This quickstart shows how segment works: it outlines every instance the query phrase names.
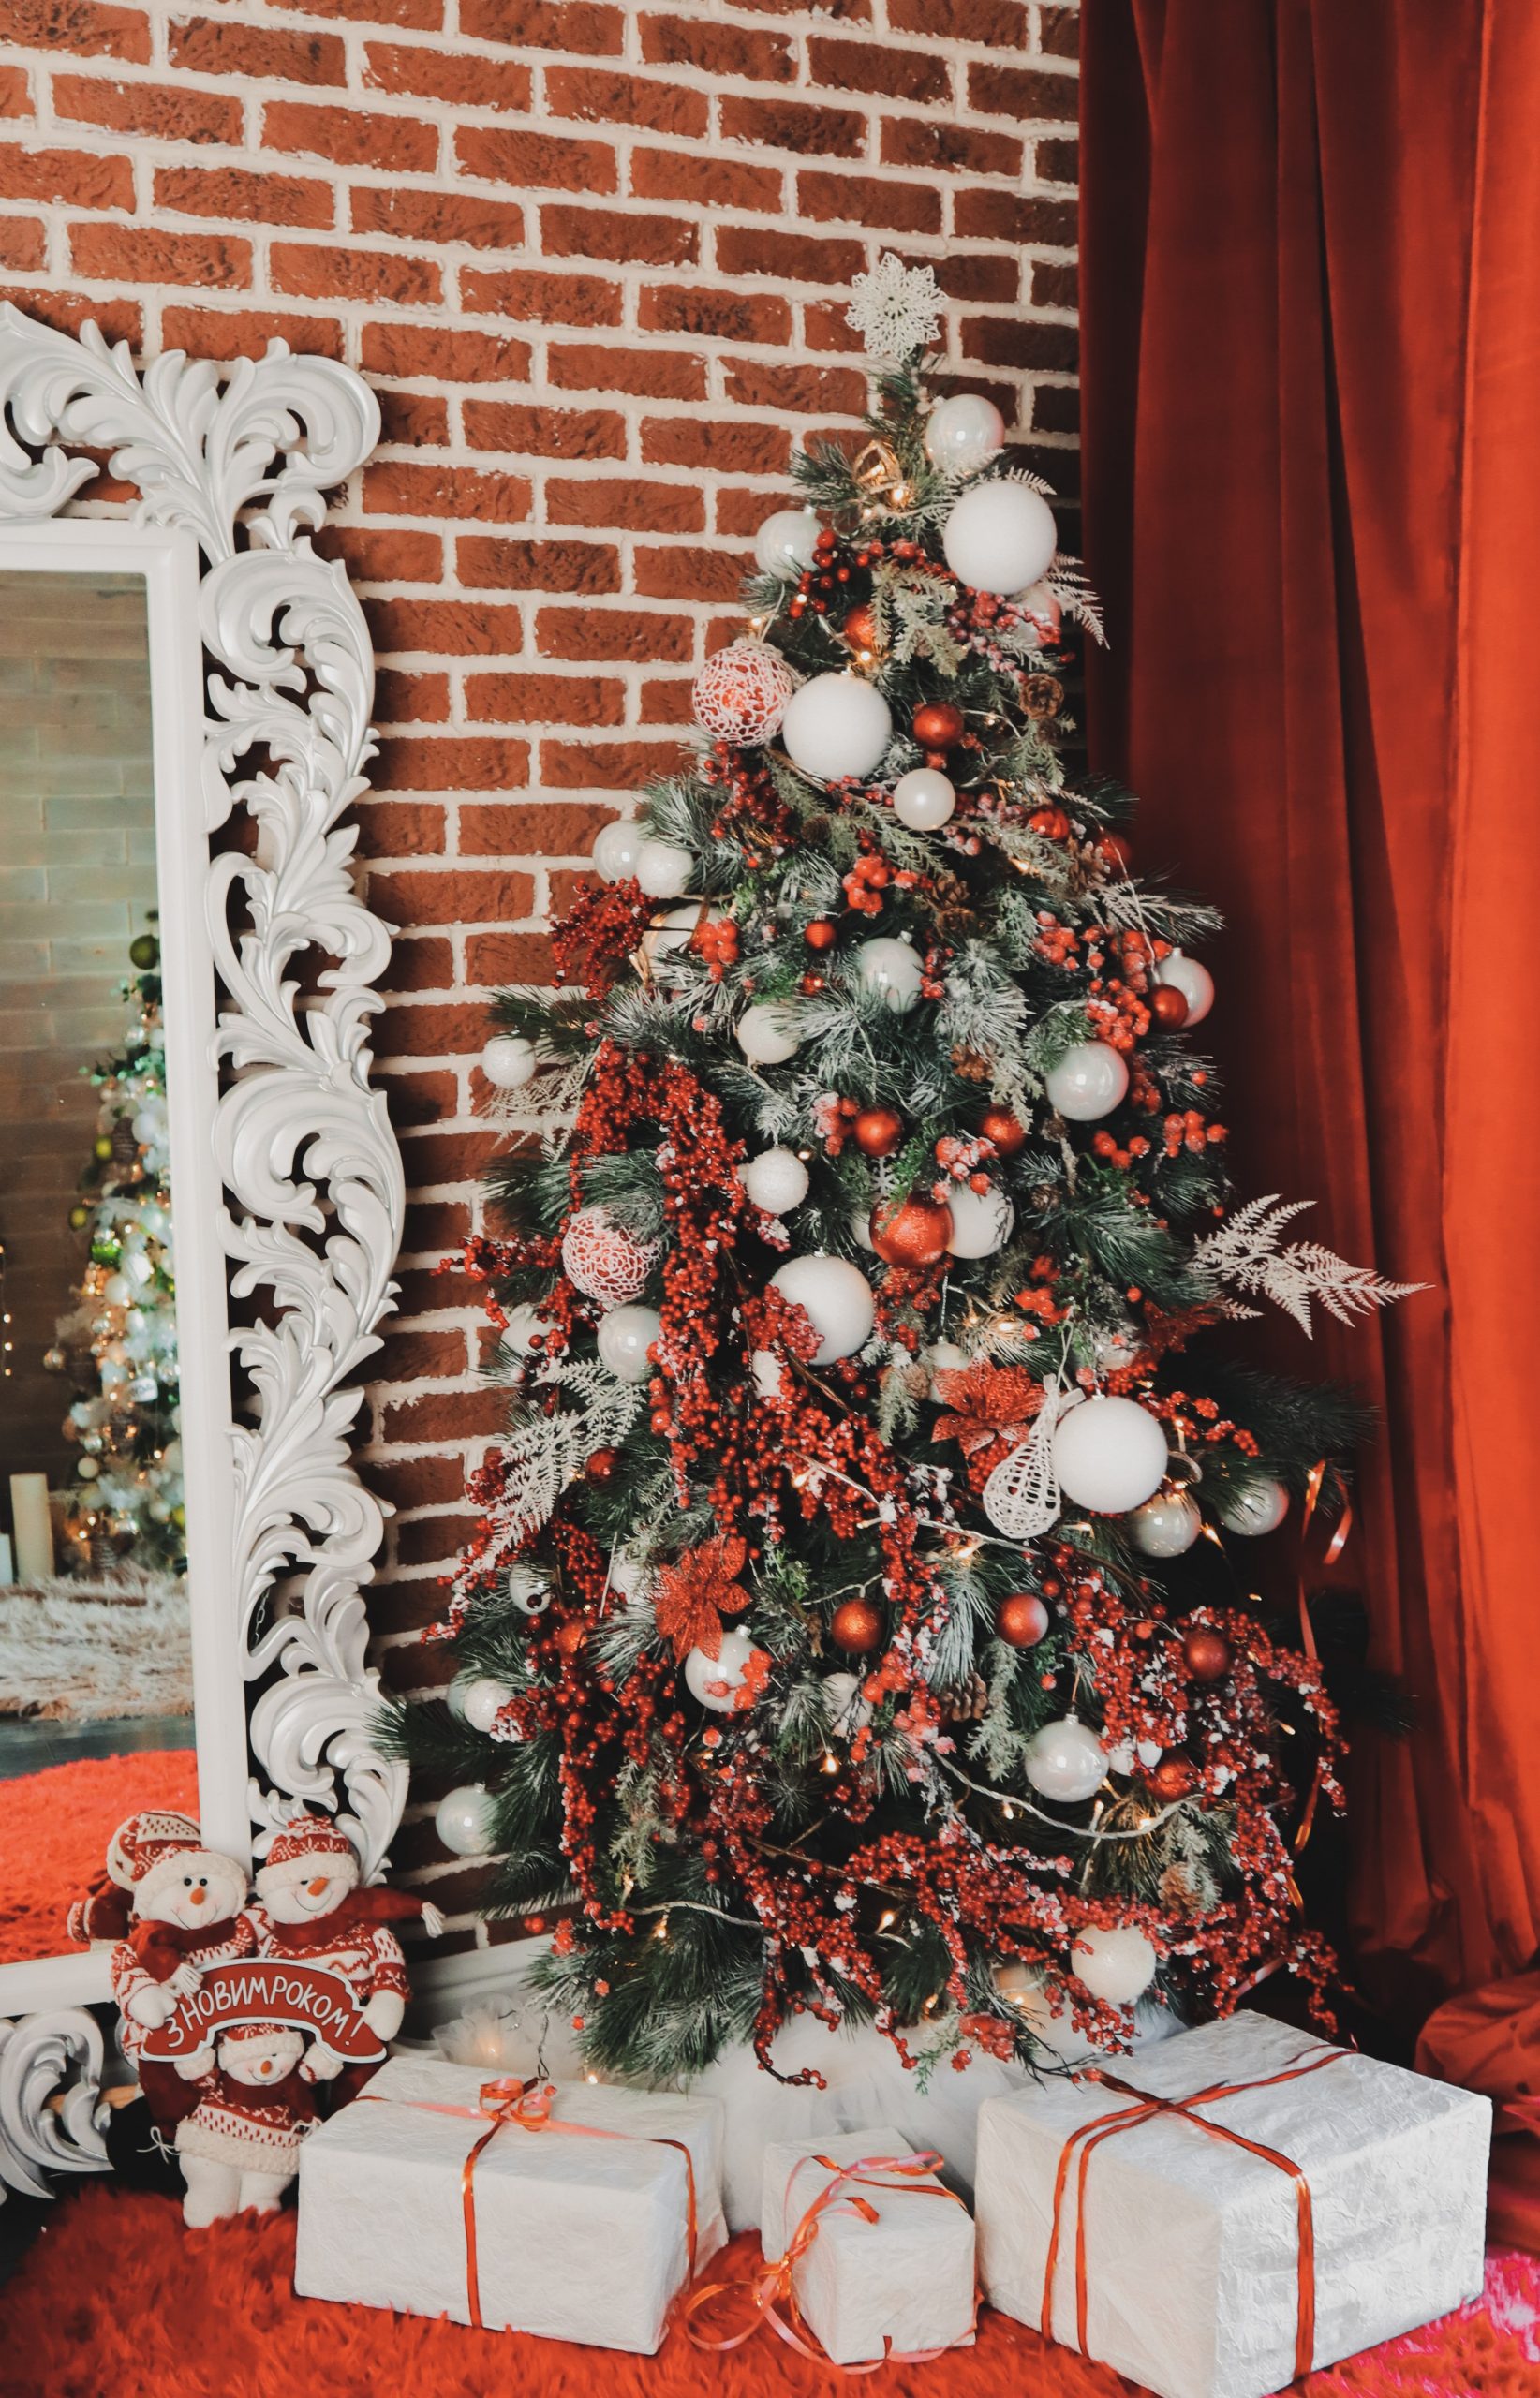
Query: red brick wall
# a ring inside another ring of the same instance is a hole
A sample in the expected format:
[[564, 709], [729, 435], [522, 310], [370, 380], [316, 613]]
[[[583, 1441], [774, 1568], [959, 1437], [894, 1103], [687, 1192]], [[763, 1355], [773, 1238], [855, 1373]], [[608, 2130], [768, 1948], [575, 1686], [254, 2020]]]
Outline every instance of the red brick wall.
[[[439, 1607], [438, 1575], [466, 1527], [462, 1480], [501, 1412], [476, 1376], [478, 1328], [462, 1289], [431, 1269], [477, 1221], [477, 1174], [491, 1147], [475, 1064], [489, 988], [545, 970], [544, 925], [610, 808], [672, 761], [694, 667], [725, 634], [752, 528], [785, 496], [788, 457], [807, 434], [849, 423], [864, 397], [844, 289], [883, 244], [931, 262], [954, 301], [951, 355], [971, 383], [994, 392], [1060, 490], [1074, 490], [1075, 8], [1040, 0], [229, 0], [188, 14], [106, 0], [0, 0], [0, 292], [71, 329], [90, 316], [148, 354], [174, 347], [223, 358], [275, 335], [353, 363], [379, 390], [385, 438], [324, 539], [358, 577], [380, 656], [377, 793], [361, 811], [370, 903], [401, 932], [377, 1045], [412, 1186], [398, 1316], [366, 1403], [369, 1474], [398, 1508], [373, 1609], [386, 1678], [400, 1689], [437, 1680], [445, 1661], [416, 1644]], [[443, 1862], [425, 1823], [403, 1835], [403, 1858]]]

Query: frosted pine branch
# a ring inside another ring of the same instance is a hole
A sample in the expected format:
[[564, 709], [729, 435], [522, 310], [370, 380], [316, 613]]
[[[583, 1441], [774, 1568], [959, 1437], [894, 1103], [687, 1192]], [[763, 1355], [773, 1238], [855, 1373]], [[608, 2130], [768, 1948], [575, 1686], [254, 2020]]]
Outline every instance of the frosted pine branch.
[[1372, 1267], [1354, 1266], [1319, 1243], [1295, 1242], [1281, 1248], [1282, 1228], [1315, 1202], [1283, 1202], [1273, 1193], [1248, 1202], [1214, 1233], [1196, 1244], [1192, 1262], [1199, 1272], [1239, 1292], [1266, 1296], [1293, 1315], [1309, 1337], [1312, 1335], [1310, 1306], [1315, 1301], [1343, 1324], [1401, 1299], [1427, 1286], [1388, 1281]]

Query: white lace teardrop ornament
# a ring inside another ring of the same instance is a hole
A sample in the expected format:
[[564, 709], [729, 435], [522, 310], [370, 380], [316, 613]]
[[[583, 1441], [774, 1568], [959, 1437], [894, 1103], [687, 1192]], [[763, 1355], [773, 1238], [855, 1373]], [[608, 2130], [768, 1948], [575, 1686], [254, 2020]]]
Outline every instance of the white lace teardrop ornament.
[[1054, 1459], [1053, 1435], [1057, 1422], [1079, 1393], [1062, 1397], [1057, 1376], [1050, 1376], [1044, 1385], [1043, 1403], [1029, 1437], [999, 1464], [988, 1476], [983, 1493], [983, 1507], [992, 1526], [1006, 1538], [1025, 1543], [1044, 1534], [1059, 1517], [1062, 1502]]

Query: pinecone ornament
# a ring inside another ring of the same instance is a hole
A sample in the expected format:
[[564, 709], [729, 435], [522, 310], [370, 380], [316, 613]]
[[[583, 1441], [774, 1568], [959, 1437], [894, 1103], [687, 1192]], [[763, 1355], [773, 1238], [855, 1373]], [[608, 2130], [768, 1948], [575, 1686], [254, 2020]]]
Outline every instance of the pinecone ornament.
[[1028, 715], [1036, 720], [1051, 721], [1059, 717], [1065, 695], [1063, 685], [1053, 675], [1038, 671], [1026, 676], [1022, 685], [1023, 704]]

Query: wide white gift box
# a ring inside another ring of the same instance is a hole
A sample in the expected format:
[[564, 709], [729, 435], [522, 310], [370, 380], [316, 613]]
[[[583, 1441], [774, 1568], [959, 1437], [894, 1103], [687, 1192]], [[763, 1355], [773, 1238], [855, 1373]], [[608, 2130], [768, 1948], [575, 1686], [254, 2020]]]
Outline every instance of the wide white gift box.
[[[1299, 2221], [1296, 2180], [1286, 2171], [1169, 2113], [1103, 2139], [1088, 2159], [1084, 2234], [1088, 2292], [1086, 2346], [1091, 2356], [1166, 2398], [1264, 2398], [1294, 2379], [1298, 2317]], [[1315, 2367], [1327, 2365], [1428, 2322], [1477, 2295], [1482, 2287], [1489, 2101], [1353, 2052], [1300, 2078], [1204, 2105], [1202, 2114], [1291, 2159], [1307, 2176], [1314, 2216]], [[989, 2100], [981, 2111], [975, 2205], [985, 2294], [1006, 2314], [1076, 2346], [1076, 2160], [1067, 2175], [1051, 2317], [1044, 2323], [1044, 2285], [1059, 2158], [1077, 2127], [1138, 2102], [1091, 2079], [1047, 2080], [1027, 2092]], [[1207, 2087], [1253, 2081], [1310, 2061], [1327, 2045], [1254, 2013], [1243, 2012], [1108, 2065], [1109, 2072], [1156, 2097], [1186, 2098]]]
[[[549, 2129], [504, 2125], [476, 2159], [473, 2185], [481, 2314], [484, 2326], [650, 2355], [660, 2345], [671, 2302], [689, 2276], [688, 2176], [681, 2142], [693, 2161], [698, 2217], [697, 2265], [716, 2252], [727, 2237], [720, 2204], [721, 2110], [718, 2103], [584, 2083], [557, 2085]], [[299, 2295], [471, 2322], [462, 2171], [470, 2148], [491, 2126], [477, 2104], [487, 2075], [476, 2068], [400, 2056], [389, 2060], [361, 2096], [309, 2136], [302, 2148], [295, 2287]], [[560, 2131], [563, 2123], [624, 2137], [594, 2138]], [[463, 2107], [475, 2117], [430, 2111]]]
[[[848, 2365], [882, 2358], [888, 2342], [896, 2355], [921, 2354], [970, 2341], [974, 2310], [974, 2227], [964, 2206], [946, 2194], [934, 2173], [901, 2182], [879, 2176], [848, 2185], [846, 2192], [875, 2208], [876, 2222], [837, 2204], [820, 2213], [816, 2237], [792, 2266], [792, 2290], [802, 2317], [836, 2364]], [[881, 2126], [816, 2142], [774, 2142], [765, 2149], [761, 2242], [767, 2264], [781, 2260], [804, 2216], [833, 2179], [829, 2168], [916, 2154], [899, 2132]]]

